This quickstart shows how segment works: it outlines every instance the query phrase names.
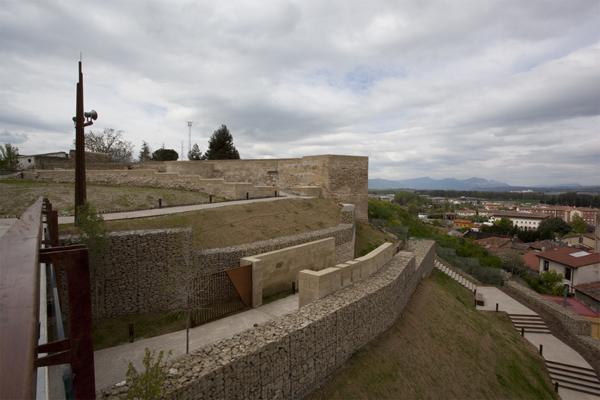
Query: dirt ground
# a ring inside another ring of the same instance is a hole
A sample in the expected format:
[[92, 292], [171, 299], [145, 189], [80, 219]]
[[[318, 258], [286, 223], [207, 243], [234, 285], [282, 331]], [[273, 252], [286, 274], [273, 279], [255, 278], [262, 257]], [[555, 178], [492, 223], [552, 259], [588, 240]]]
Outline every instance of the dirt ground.
[[[153, 208], [158, 207], [158, 199], [162, 199], [163, 206], [168, 206], [204, 203], [208, 202], [208, 196], [204, 193], [180, 190], [153, 188], [93, 185], [87, 185], [87, 200], [94, 205], [99, 212], [111, 212]], [[30, 205], [41, 196], [49, 198], [55, 209], [59, 210], [61, 215], [73, 215], [74, 189], [73, 184], [61, 184], [22, 180], [0, 180], [0, 216], [18, 216]]]
[[556, 397], [543, 363], [532, 346], [528, 345], [515, 331], [507, 317], [494, 313], [475, 312], [472, 302], [472, 295], [440, 272], [434, 272], [433, 276], [422, 283], [413, 296], [404, 314], [395, 325], [378, 339], [360, 351], [320, 389], [308, 397], [312, 400], [325, 399], [551, 399]]

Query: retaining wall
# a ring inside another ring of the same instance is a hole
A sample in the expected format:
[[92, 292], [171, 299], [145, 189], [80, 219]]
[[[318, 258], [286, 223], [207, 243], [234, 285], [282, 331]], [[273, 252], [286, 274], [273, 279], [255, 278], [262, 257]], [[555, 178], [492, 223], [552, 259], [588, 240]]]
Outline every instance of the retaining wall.
[[[353, 353], [393, 325], [402, 312], [419, 282], [433, 269], [434, 241], [429, 241], [414, 250], [421, 253], [416, 258], [414, 253], [400, 252], [390, 260], [384, 268], [368, 279], [347, 287], [284, 316], [198, 350], [178, 360], [172, 367], [178, 372], [169, 376], [166, 385], [168, 399], [300, 399], [315, 389], [348, 360]], [[104, 397], [124, 397], [127, 386], [106, 391]]]
[[193, 265], [206, 273], [213, 273], [239, 266], [239, 261], [241, 258], [263, 253], [322, 239], [333, 237], [335, 241], [335, 263], [340, 263], [354, 258], [354, 252], [355, 230], [353, 224], [340, 224], [334, 227], [313, 231], [245, 244], [221, 248], [195, 250], [193, 256], [194, 260]]
[[240, 266], [252, 265], [252, 292], [253, 296], [252, 307], [261, 306], [263, 297], [289, 290], [293, 282], [294, 287], [298, 287], [298, 275], [300, 270], [308, 267], [317, 271], [334, 265], [335, 259], [335, 240], [331, 237], [281, 249], [240, 259]]
[[[255, 197], [273, 195], [275, 190], [334, 199], [339, 202], [355, 204], [357, 220], [368, 220], [368, 157], [329, 155], [320, 155], [288, 159], [248, 160], [223, 160], [152, 162], [132, 165], [130, 170], [89, 170], [87, 174], [88, 182], [118, 185], [147, 186], [196, 190], [231, 199], [238, 199], [244, 197], [246, 192]], [[25, 173], [27, 178], [61, 182], [74, 182], [74, 170], [36, 170]]]
[[91, 266], [92, 306], [93, 317], [97, 319], [131, 314], [182, 310], [186, 303], [186, 283], [194, 276], [217, 273], [239, 266], [241, 258], [313, 241], [332, 237], [335, 244], [335, 259], [332, 264], [348, 260], [354, 258], [354, 224], [340, 224], [335, 227], [230, 247], [204, 250], [193, 249], [190, 229], [165, 229], [115, 232], [110, 234], [107, 247], [104, 252], [102, 259]]
[[366, 279], [378, 270], [391, 259], [398, 249], [397, 245], [388, 242], [383, 244], [366, 255], [328, 268], [310, 269], [301, 270], [298, 277], [299, 285], [299, 305], [301, 307], [311, 302], [324, 297], [342, 288]]
[[581, 335], [590, 336], [591, 332], [591, 321], [568, 310], [566, 310], [558, 304], [551, 302], [545, 300], [536, 292], [517, 283], [509, 280], [505, 285], [505, 289], [512, 295], [519, 299], [524, 299], [528, 303], [532, 302], [537, 306], [543, 309], [560, 321], [561, 325], [571, 333], [575, 335]]

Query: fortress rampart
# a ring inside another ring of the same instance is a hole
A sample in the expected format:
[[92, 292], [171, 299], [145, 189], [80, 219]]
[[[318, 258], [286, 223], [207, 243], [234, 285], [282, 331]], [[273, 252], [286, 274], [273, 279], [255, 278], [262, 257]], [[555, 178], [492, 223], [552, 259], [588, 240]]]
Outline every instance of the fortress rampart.
[[[115, 169], [107, 170], [91, 169], [87, 171], [87, 180], [91, 183], [119, 185], [159, 187], [201, 191], [230, 199], [244, 198], [247, 193], [253, 197], [274, 195], [274, 191], [328, 198], [343, 203], [350, 203], [356, 205], [356, 219], [367, 220], [368, 186], [368, 157], [335, 155], [319, 155], [287, 159], [179, 161], [159, 162], [152, 162], [130, 165], [128, 169]], [[74, 171], [69, 169], [39, 169], [25, 172], [24, 177], [54, 182], [74, 182]]]
[[[166, 399], [301, 399], [319, 386], [356, 351], [393, 325], [402, 313], [418, 284], [432, 270], [435, 250], [433, 241], [409, 242], [411, 252], [399, 252], [380, 270], [370, 277], [302, 307], [297, 311], [202, 348], [178, 360], [172, 367], [177, 372], [168, 376]], [[104, 393], [103, 398], [122, 398], [126, 392], [127, 386], [111, 389]]]

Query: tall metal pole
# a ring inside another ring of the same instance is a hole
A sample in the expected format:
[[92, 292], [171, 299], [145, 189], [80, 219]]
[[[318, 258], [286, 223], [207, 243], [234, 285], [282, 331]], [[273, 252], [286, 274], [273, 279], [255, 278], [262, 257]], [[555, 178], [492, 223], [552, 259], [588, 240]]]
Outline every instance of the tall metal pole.
[[76, 136], [75, 141], [75, 223], [77, 224], [79, 208], [85, 204], [86, 200], [86, 177], [85, 166], [84, 121], [83, 81], [82, 64], [81, 59], [79, 62], [79, 80], [77, 84], [76, 109], [75, 124], [75, 132]]
[[[189, 155], [191, 151], [191, 129], [193, 122], [194, 121], [187, 121], [188, 129], [189, 127], [188, 138], [188, 158], [189, 160]], [[182, 154], [182, 158], [183, 160], [183, 156]]]

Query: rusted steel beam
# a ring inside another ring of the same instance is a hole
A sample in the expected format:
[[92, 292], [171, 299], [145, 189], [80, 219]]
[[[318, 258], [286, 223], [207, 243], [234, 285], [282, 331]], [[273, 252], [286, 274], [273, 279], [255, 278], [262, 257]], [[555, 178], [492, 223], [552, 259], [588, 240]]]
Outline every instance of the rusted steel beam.
[[68, 351], [64, 351], [46, 356], [40, 358], [36, 358], [35, 363], [35, 367], [41, 367], [62, 364], [67, 364], [72, 362], [72, 356], [71, 352], [67, 350]]
[[76, 105], [75, 128], [75, 200], [75, 223], [77, 225], [79, 209], [86, 201], [86, 181], [85, 160], [84, 113], [83, 82], [82, 63], [80, 60], [78, 65], [79, 69], [78, 81], [76, 89]]
[[90, 281], [88, 258], [88, 249], [81, 246], [60, 246], [43, 250], [39, 255], [42, 262], [51, 263], [57, 268], [64, 268], [67, 276], [67, 285], [69, 308], [69, 338], [71, 347], [70, 352], [71, 356], [70, 361], [75, 377], [73, 383], [76, 398], [95, 399], [94, 360], [92, 338], [92, 327]]
[[37, 353], [53, 353], [70, 349], [70, 343], [69, 339], [64, 339], [58, 341], [50, 342], [45, 344], [39, 345], [37, 349]]
[[247, 265], [226, 270], [226, 272], [242, 301], [247, 307], [252, 307], [252, 265]]
[[42, 199], [40, 198], [24, 212], [20, 219], [14, 223], [0, 239], [0, 395], [0, 399], [19, 398], [33, 398], [35, 391], [35, 371], [34, 364], [37, 351], [39, 303], [39, 287], [40, 271], [38, 250], [41, 242], [42, 222]]

